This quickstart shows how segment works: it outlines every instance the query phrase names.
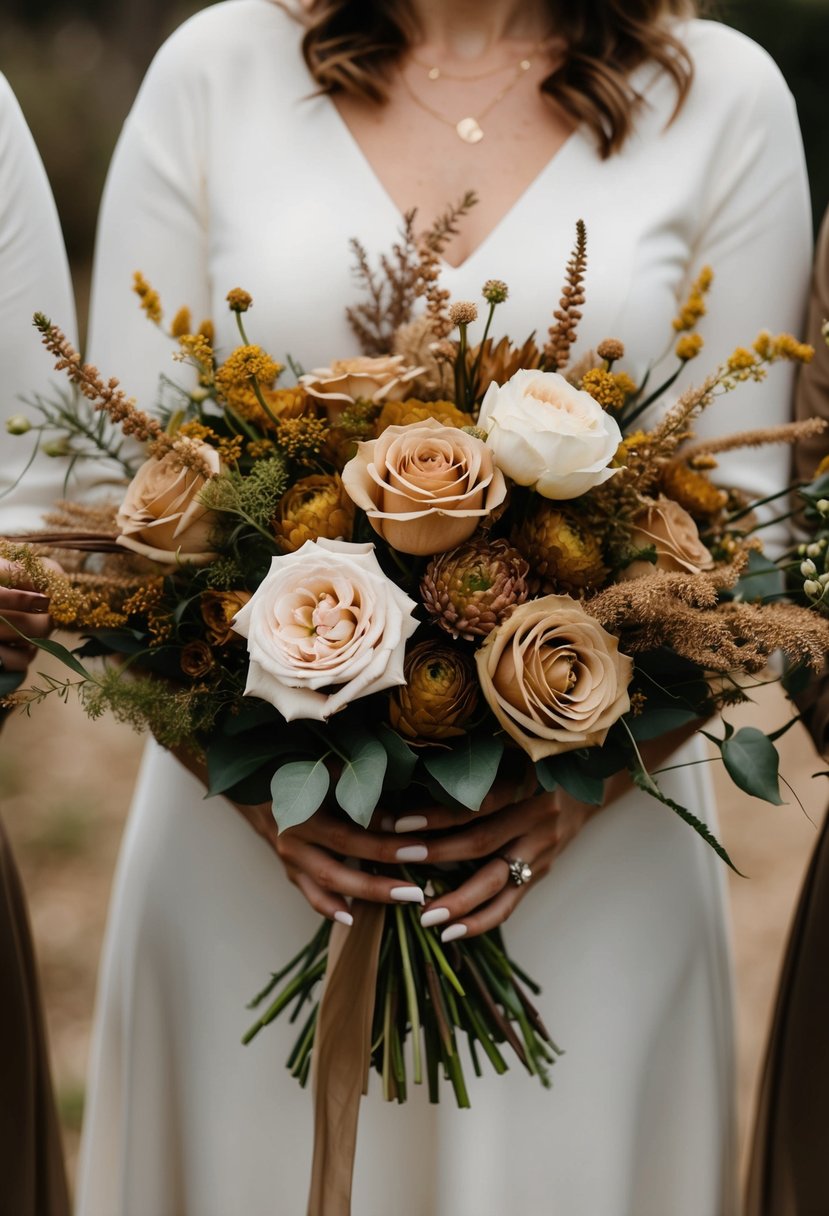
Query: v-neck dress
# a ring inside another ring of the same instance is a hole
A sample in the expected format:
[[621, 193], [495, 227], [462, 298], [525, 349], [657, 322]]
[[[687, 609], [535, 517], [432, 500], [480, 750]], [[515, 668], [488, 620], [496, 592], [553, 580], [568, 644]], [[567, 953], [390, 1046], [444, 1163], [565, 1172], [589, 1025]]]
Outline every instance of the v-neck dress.
[[[458, 1112], [447, 1095], [436, 1109], [418, 1091], [403, 1108], [385, 1106], [375, 1083], [362, 1107], [354, 1191], [354, 1216], [545, 1216], [727, 1216], [735, 1210], [732, 1014], [722, 869], [713, 854], [669, 810], [633, 792], [592, 820], [518, 909], [505, 930], [515, 955], [543, 985], [543, 1014], [565, 1049], [550, 1092], [519, 1071], [471, 1080], [472, 1111]], [[297, 949], [317, 921], [267, 846], [221, 798], [212, 798], [168, 755], [152, 743], [147, 749], [117, 871], [101, 973], [79, 1182], [79, 1216], [297, 1216], [305, 1210], [312, 1130], [310, 1098], [284, 1070], [295, 1029], [280, 1021], [245, 1049], [238, 1043], [250, 1016], [244, 1005], [271, 969]], [[116, 151], [103, 203], [93, 289], [90, 356], [146, 406], [154, 401], [159, 373], [177, 374], [168, 343], [142, 318], [128, 287], [139, 267], [159, 290], [170, 315], [186, 302], [197, 317], [213, 315], [224, 351], [235, 342], [224, 294], [242, 284], [256, 299], [246, 322], [253, 340], [308, 367], [357, 352], [342, 309], [355, 296], [348, 240], [357, 235], [375, 255], [392, 245], [401, 216], [329, 99], [313, 96], [292, 20], [269, 0], [224, 0], [191, 19], [165, 44], [150, 70]], [[636, 73], [647, 101], [621, 154], [602, 162], [588, 133], [578, 130], [464, 264], [443, 274], [454, 298], [476, 298], [485, 278], [503, 277], [511, 288], [497, 326], [517, 339], [548, 325], [579, 216], [586, 220], [590, 246], [581, 348], [620, 335], [636, 375], [670, 346], [676, 304], [703, 263], [714, 265], [717, 281], [703, 329], [710, 364], [761, 329], [798, 329], [809, 255], [809, 217], [801, 144], [792, 98], [769, 57], [745, 38], [717, 24], [695, 21], [680, 28], [697, 69], [687, 102], [673, 124], [674, 87], [652, 64]], [[734, 392], [704, 425], [722, 431], [783, 421], [789, 411], [789, 375], [777, 369], [767, 383]], [[764, 449], [723, 459], [723, 475], [763, 495], [786, 476], [786, 452]], [[667, 793], [714, 823], [708, 772], [700, 763], [665, 775]]]

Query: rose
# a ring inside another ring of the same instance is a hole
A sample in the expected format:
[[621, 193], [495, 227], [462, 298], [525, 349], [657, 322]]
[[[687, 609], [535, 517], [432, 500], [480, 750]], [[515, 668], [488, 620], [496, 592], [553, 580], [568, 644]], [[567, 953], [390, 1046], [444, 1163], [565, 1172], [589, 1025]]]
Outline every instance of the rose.
[[403, 668], [405, 643], [418, 626], [411, 614], [416, 606], [382, 571], [370, 544], [355, 544], [334, 540], [307, 541], [298, 552], [273, 558], [269, 573], [234, 620], [234, 628], [246, 638], [250, 661], [245, 693], [272, 703], [286, 720], [301, 719], [325, 720], [357, 699], [404, 682]]
[[503, 729], [535, 760], [566, 751], [603, 744], [610, 727], [631, 707], [627, 690], [633, 671], [632, 660], [618, 651], [618, 640], [586, 613], [579, 603], [566, 596], [552, 595], [520, 605], [488, 637], [476, 655], [479, 679], [484, 696]]
[[209, 537], [215, 522], [215, 515], [199, 502], [199, 494], [209, 480], [204, 473], [217, 474], [222, 470], [218, 451], [202, 441], [189, 441], [188, 451], [198, 457], [203, 469], [183, 462], [183, 452], [173, 449], [162, 456], [149, 458], [139, 469], [129, 486], [116, 518], [119, 544], [158, 562], [203, 565], [213, 560], [216, 554], [208, 550]]
[[408, 366], [402, 354], [378, 357], [365, 356], [333, 361], [330, 367], [314, 369], [300, 378], [300, 382], [310, 396], [323, 402], [328, 412], [329, 423], [337, 425], [344, 409], [359, 399], [378, 403], [387, 399], [394, 393], [403, 389], [424, 372], [425, 368]]
[[518, 484], [532, 487], [545, 497], [557, 500], [574, 498], [612, 477], [617, 470], [608, 467], [622, 439], [617, 422], [587, 393], [577, 390], [559, 374], [521, 369], [503, 386], [491, 383], [483, 400], [477, 425], [486, 431], [498, 466]]
[[652, 546], [656, 552], [656, 564], [646, 560], [636, 560], [620, 571], [618, 576], [621, 581], [639, 578], [653, 573], [654, 569], [670, 572], [697, 574], [713, 565], [713, 557], [700, 539], [696, 524], [690, 514], [674, 500], [660, 495], [656, 502], [648, 506], [634, 518], [630, 541], [635, 549], [644, 549]]
[[428, 556], [451, 549], [469, 538], [482, 520], [505, 500], [506, 486], [502, 473], [495, 466], [491, 451], [483, 441], [456, 428], [430, 419], [407, 426], [389, 426], [378, 439], [358, 444], [357, 454], [345, 467], [341, 476], [346, 490], [357, 506], [364, 510], [373, 528], [389, 545], [403, 553]]

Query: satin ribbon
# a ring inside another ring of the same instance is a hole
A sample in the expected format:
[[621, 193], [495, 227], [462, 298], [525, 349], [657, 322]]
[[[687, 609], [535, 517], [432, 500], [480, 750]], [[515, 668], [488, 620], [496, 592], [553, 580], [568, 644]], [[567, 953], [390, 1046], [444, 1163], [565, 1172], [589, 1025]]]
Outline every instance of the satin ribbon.
[[335, 923], [332, 929], [327, 968], [313, 1047], [314, 1148], [307, 1216], [350, 1216], [353, 1174], [360, 1100], [367, 1090], [371, 1051], [371, 1037], [380, 949], [386, 908], [383, 904], [354, 901], [351, 911], [355, 921], [350, 929]]

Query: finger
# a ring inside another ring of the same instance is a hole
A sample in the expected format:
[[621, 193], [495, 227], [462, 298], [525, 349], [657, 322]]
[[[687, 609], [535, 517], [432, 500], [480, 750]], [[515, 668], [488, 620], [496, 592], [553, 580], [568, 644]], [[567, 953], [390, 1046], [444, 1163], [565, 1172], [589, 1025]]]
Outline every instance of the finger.
[[553, 850], [550, 849], [533, 863], [533, 878], [529, 883], [518, 886], [511, 882], [490, 902], [463, 919], [464, 933], [454, 935], [455, 939], [461, 936], [465, 938], [475, 937], [492, 930], [504, 923], [531, 889], [532, 883], [543, 877], [549, 869], [553, 858]]
[[427, 841], [429, 862], [438, 863], [476, 859], [502, 852], [507, 844], [532, 831], [539, 823], [549, 820], [554, 813], [547, 798], [527, 800], [502, 810], [500, 814], [478, 819], [468, 826], [449, 832], [439, 839]]
[[330, 853], [295, 836], [289, 841], [290, 832], [280, 835], [279, 853], [287, 865], [291, 865], [309, 875], [317, 885], [325, 890], [349, 897], [383, 903], [423, 903], [425, 898], [422, 889], [403, 880], [374, 875], [346, 866]]
[[322, 888], [307, 874], [300, 870], [290, 868], [289, 873], [290, 880], [296, 885], [312, 908], [321, 915], [349, 927], [353, 924], [353, 918], [345, 900]]
[[0, 586], [0, 614], [5, 615], [10, 612], [28, 613], [47, 613], [49, 608], [49, 598], [37, 592], [24, 590], [12, 587]]
[[0, 638], [7, 640], [15, 640], [22, 637], [46, 638], [52, 630], [51, 619], [45, 612], [36, 614], [13, 611], [0, 611]]
[[451, 932], [460, 928], [455, 922], [462, 921], [475, 910], [495, 897], [503, 891], [509, 879], [508, 864], [501, 858], [495, 858], [485, 864], [455, 890], [437, 897], [422, 914], [421, 921], [424, 927], [449, 925], [451, 935], [446, 941], [462, 936], [465, 932]]
[[305, 823], [291, 830], [292, 834], [334, 852], [351, 858], [389, 864], [406, 864], [426, 861], [430, 856], [426, 842], [408, 839], [403, 843], [395, 833], [378, 833], [358, 827], [349, 819], [321, 810]]
[[402, 834], [439, 831], [463, 826], [483, 817], [487, 817], [509, 806], [526, 799], [536, 788], [534, 781], [528, 786], [525, 781], [499, 780], [485, 797], [479, 811], [468, 811], [444, 806], [440, 804], [431, 804], [419, 809], [418, 812], [397, 817], [386, 813], [380, 821], [384, 830]]
[[28, 645], [12, 646], [0, 643], [0, 662], [3, 670], [16, 673], [26, 672], [36, 652], [36, 648]]

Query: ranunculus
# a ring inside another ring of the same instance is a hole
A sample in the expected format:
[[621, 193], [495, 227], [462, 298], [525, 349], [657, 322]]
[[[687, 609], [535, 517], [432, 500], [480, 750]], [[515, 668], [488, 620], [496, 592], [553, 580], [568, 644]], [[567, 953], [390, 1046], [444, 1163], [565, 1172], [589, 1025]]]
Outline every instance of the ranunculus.
[[242, 590], [221, 591], [217, 590], [207, 590], [201, 593], [200, 602], [201, 615], [206, 627], [207, 640], [211, 646], [225, 646], [233, 642], [238, 644], [242, 641], [231, 626], [236, 614], [251, 597], [250, 591]]
[[561, 374], [521, 369], [503, 386], [491, 383], [481, 405], [478, 425], [486, 432], [498, 466], [519, 485], [530, 486], [546, 498], [561, 500], [575, 498], [614, 475], [616, 470], [608, 467], [622, 439], [618, 424], [590, 395], [574, 388]]
[[325, 720], [355, 700], [404, 682], [403, 664], [406, 641], [418, 626], [412, 614], [416, 604], [382, 572], [371, 544], [356, 544], [333, 540], [307, 541], [298, 552], [273, 558], [269, 573], [235, 619], [234, 628], [246, 638], [250, 661], [245, 693], [273, 704], [286, 720], [303, 719]]
[[676, 502], [661, 495], [655, 503], [647, 507], [635, 517], [630, 542], [635, 549], [644, 549], [652, 546], [656, 552], [656, 564], [646, 560], [634, 561], [619, 572], [618, 578], [623, 581], [639, 578], [653, 573], [655, 569], [670, 572], [697, 574], [713, 565], [712, 555], [700, 539], [696, 524], [690, 514]]
[[308, 395], [323, 402], [328, 412], [329, 423], [336, 426], [344, 409], [359, 399], [378, 403], [388, 399], [394, 394], [399, 394], [424, 371], [423, 367], [408, 366], [401, 354], [377, 357], [362, 356], [333, 361], [329, 367], [314, 369], [299, 379]]
[[479, 689], [471, 659], [460, 650], [428, 640], [415, 645], [407, 654], [404, 666], [405, 683], [391, 694], [390, 721], [395, 730], [407, 739], [437, 741], [464, 735], [468, 721], [474, 713], [479, 699]]
[[[181, 455], [173, 449], [159, 458], [152, 457], [141, 466], [129, 486], [116, 518], [119, 544], [158, 562], [205, 565], [217, 555], [209, 550], [209, 539], [216, 515], [201, 504], [198, 496], [208, 481], [203, 472], [182, 462]], [[200, 441], [191, 441], [188, 445], [212, 475], [221, 472], [220, 458], [216, 449]]]
[[547, 756], [604, 743], [609, 729], [630, 708], [628, 689], [633, 669], [632, 659], [619, 652], [617, 639], [586, 613], [580, 604], [568, 597], [551, 595], [520, 605], [490, 634], [476, 655], [479, 679], [484, 696], [503, 729], [536, 761]]
[[373, 528], [394, 550], [415, 555], [431, 555], [451, 549], [469, 538], [482, 520], [505, 500], [506, 486], [503, 475], [495, 465], [491, 451], [483, 441], [456, 428], [430, 419], [407, 426], [389, 426], [378, 439], [358, 444], [357, 454], [345, 467], [341, 476], [346, 490], [355, 503], [364, 510]]

